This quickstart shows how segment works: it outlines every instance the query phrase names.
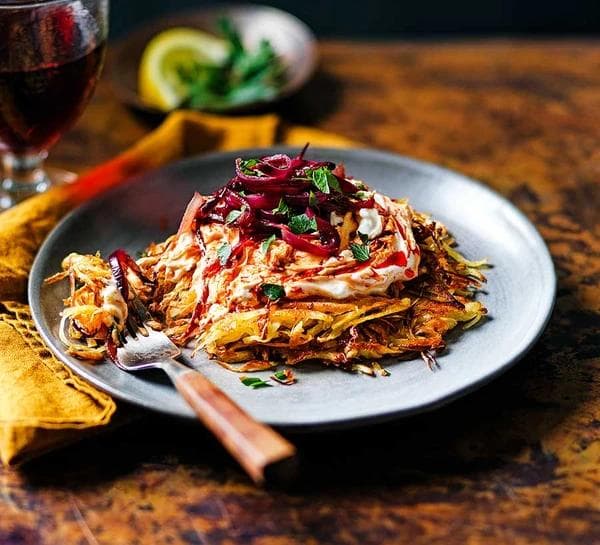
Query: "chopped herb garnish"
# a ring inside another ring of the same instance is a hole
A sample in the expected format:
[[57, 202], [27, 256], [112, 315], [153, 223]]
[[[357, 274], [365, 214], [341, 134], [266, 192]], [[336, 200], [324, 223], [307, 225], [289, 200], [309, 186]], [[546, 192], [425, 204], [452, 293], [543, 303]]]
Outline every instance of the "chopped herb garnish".
[[261, 243], [261, 252], [265, 255], [267, 254], [270, 246], [276, 238], [276, 236], [275, 235], [271, 235]]
[[361, 181], [357, 180], [352, 180], [352, 183], [360, 190], [366, 190], [367, 188], [365, 184]]
[[224, 266], [227, 262], [231, 254], [232, 249], [230, 244], [224, 241], [217, 250], [217, 256], [219, 260], [220, 264]]
[[146, 251], [137, 251], [136, 254], [137, 258], [139, 259], [147, 257], [148, 255]]
[[327, 168], [323, 166], [313, 170], [308, 171], [308, 175], [311, 179], [315, 187], [324, 193], [329, 194], [332, 190], [340, 192], [341, 190], [338, 180], [332, 172]]
[[366, 234], [358, 232], [358, 234], [361, 240], [362, 244], [353, 243], [349, 245], [355, 259], [360, 262], [367, 262], [370, 258], [370, 251], [368, 237]]
[[242, 376], [238, 379], [246, 386], [255, 389], [265, 387], [271, 387], [272, 385], [262, 379], [257, 377]]
[[282, 384], [290, 385], [296, 382], [296, 377], [291, 369], [287, 369], [275, 372], [270, 378]]
[[368, 200], [372, 195], [372, 193], [367, 191], [362, 190], [355, 192], [356, 197], [360, 199], [361, 200]]
[[226, 219], [225, 223], [228, 224], [232, 223], [238, 219], [242, 214], [243, 213], [243, 209], [241, 210], [234, 210], [230, 211], [226, 218]]
[[257, 172], [251, 168], [254, 167], [259, 163], [258, 159], [248, 159], [246, 160], [242, 160], [240, 164], [240, 168], [244, 174], [251, 175], [257, 175]]
[[276, 284], [272, 284], [266, 283], [261, 285], [261, 289], [265, 296], [274, 301], [280, 299], [285, 296], [285, 290], [283, 286]]
[[289, 207], [282, 197], [279, 202], [277, 208], [273, 209], [273, 213], [280, 214], [287, 216], [289, 213]]
[[309, 193], [309, 206], [313, 207], [317, 207], [318, 205], [318, 201], [314, 192], [311, 190]]
[[290, 217], [289, 226], [293, 233], [297, 234], [301, 234], [311, 232], [317, 230], [317, 225], [315, 217], [309, 218], [305, 213], [300, 215]]

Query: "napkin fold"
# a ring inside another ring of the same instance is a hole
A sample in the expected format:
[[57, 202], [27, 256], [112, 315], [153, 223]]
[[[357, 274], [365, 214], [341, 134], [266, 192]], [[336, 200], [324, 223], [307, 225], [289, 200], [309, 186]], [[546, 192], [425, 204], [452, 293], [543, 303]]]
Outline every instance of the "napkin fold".
[[301, 146], [308, 142], [315, 146], [349, 147], [353, 143], [348, 139], [306, 127], [284, 126], [276, 115], [247, 116], [235, 118], [181, 111], [170, 114], [160, 126], [122, 154], [84, 174], [73, 184], [52, 189], [46, 193], [32, 198], [0, 214], [0, 460], [5, 464], [14, 464], [56, 447], [73, 441], [108, 424], [114, 416], [117, 406], [112, 398], [81, 379], [51, 354], [44, 345], [33, 324], [26, 296], [27, 278], [34, 258], [45, 237], [62, 216], [72, 208], [135, 175], [161, 166], [172, 161], [207, 151], [269, 146], [278, 143]]

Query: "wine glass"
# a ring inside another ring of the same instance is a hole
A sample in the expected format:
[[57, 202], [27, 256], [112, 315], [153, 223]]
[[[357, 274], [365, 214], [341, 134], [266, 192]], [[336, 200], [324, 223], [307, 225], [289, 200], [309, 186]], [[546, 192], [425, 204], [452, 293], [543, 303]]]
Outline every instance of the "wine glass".
[[45, 191], [52, 185], [73, 179], [73, 174], [53, 169], [47, 171], [42, 167], [49, 149], [79, 117], [93, 93], [104, 61], [108, 22], [108, 0], [0, 0], [0, 152], [5, 175], [0, 178], [0, 209], [8, 208], [29, 196]]

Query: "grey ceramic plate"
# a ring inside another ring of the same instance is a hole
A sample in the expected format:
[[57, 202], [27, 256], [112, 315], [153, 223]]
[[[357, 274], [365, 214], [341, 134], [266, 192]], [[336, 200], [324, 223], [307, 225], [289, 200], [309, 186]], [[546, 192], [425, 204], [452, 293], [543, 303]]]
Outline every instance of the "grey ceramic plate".
[[[244, 44], [252, 50], [256, 48], [262, 39], [268, 39], [286, 67], [286, 81], [278, 96], [268, 102], [279, 100], [297, 91], [310, 79], [316, 67], [317, 61], [316, 39], [310, 29], [301, 21], [289, 13], [272, 7], [249, 4], [241, 5], [229, 4], [216, 7], [206, 7], [187, 13], [165, 18], [147, 24], [129, 33], [126, 38], [112, 45], [107, 70], [109, 80], [117, 95], [126, 103], [135, 108], [158, 114], [165, 113], [141, 101], [137, 91], [138, 66], [144, 50], [151, 38], [166, 29], [181, 26], [196, 28], [213, 34], [217, 32], [217, 21], [224, 16], [228, 17], [240, 32]], [[248, 102], [220, 111], [235, 112], [256, 109], [267, 102]]]
[[[475, 389], [511, 366], [529, 349], [541, 333], [552, 311], [555, 289], [555, 276], [552, 262], [543, 240], [529, 221], [505, 199], [479, 183], [445, 169], [392, 154], [368, 150], [311, 149], [309, 157], [345, 163], [348, 172], [390, 196], [407, 196], [417, 209], [428, 212], [446, 224], [456, 236], [462, 252], [472, 259], [487, 257], [494, 266], [488, 272], [487, 293], [482, 294], [491, 316], [480, 326], [457, 337], [439, 359], [441, 370], [432, 373], [420, 359], [387, 363], [392, 376], [373, 378], [310, 364], [297, 368], [298, 384], [253, 390], [241, 384], [236, 373], [228, 372], [201, 354], [190, 361], [260, 421], [287, 428], [305, 429], [341, 427], [389, 419], [435, 408]], [[207, 194], [232, 176], [234, 157], [250, 157], [275, 152], [297, 153], [296, 149], [278, 148], [206, 155], [180, 162], [143, 176], [74, 211], [55, 228], [42, 247], [33, 266], [29, 288], [29, 299], [38, 329], [55, 354], [81, 376], [114, 396], [158, 411], [188, 417], [193, 415], [174, 389], [159, 374], [126, 375], [109, 362], [90, 364], [66, 355], [57, 336], [61, 300], [67, 295], [67, 283], [44, 285], [43, 279], [59, 270], [62, 257], [72, 251], [109, 253], [120, 246], [134, 253], [175, 231], [186, 205], [195, 190]]]

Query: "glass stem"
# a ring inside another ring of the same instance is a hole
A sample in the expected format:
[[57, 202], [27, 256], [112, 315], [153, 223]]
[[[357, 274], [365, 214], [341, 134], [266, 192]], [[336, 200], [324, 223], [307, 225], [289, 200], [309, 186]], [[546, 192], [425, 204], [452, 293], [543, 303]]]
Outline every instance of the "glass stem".
[[1, 186], [4, 191], [12, 195], [16, 201], [20, 200], [36, 193], [42, 192], [48, 189], [50, 182], [43, 168], [43, 163], [47, 156], [47, 151], [16, 154], [9, 152], [5, 153], [2, 157], [2, 162], [4, 173]]

